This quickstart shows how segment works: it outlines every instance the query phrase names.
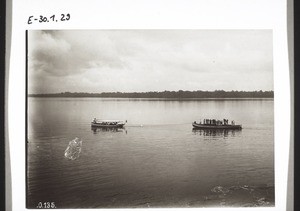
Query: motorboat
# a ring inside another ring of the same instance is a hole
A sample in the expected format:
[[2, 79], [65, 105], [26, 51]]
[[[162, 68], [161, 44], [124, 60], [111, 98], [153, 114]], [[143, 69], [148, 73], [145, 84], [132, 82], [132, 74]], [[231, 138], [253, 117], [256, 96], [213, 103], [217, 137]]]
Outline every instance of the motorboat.
[[91, 122], [91, 126], [93, 127], [110, 128], [123, 128], [126, 123], [127, 123], [127, 119], [126, 121], [118, 120], [102, 120], [94, 118], [95, 119]]

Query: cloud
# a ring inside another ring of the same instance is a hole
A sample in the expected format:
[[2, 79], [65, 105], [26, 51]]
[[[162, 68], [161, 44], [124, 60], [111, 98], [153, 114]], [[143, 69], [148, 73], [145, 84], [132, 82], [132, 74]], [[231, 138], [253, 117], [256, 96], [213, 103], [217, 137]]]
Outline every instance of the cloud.
[[240, 90], [255, 90], [259, 89], [268, 90], [273, 88], [272, 30], [63, 30], [59, 31], [29, 31], [29, 88], [33, 93], [42, 92], [78, 91], [98, 92], [109, 91], [141, 91], [186, 90], [213, 90], [217, 89]]
[[[67, 36], [59, 31], [31, 31], [29, 40], [31, 48], [29, 50], [30, 64], [33, 71], [45, 72], [43, 73], [54, 76], [66, 76], [81, 73], [92, 67], [99, 67], [106, 66], [120, 68], [124, 64], [111, 52], [107, 51], [108, 46], [100, 45], [96, 42], [91, 41], [87, 42], [88, 39], [80, 39], [80, 37], [74, 36], [70, 37], [70, 35]], [[77, 39], [72, 39], [72, 37], [77, 37]]]

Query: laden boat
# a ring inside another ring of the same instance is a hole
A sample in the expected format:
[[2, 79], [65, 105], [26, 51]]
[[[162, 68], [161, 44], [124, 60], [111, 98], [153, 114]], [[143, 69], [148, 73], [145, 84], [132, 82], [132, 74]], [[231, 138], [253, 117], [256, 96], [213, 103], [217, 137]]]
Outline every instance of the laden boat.
[[221, 121], [219, 120], [212, 120], [204, 119], [203, 123], [201, 123], [201, 120], [198, 124], [196, 121], [192, 123], [193, 128], [196, 129], [231, 129], [238, 130], [242, 129], [242, 125], [236, 125], [234, 121], [231, 122], [231, 124], [228, 124], [228, 120]]
[[108, 128], [123, 128], [126, 123], [127, 123], [127, 119], [126, 121], [116, 120], [101, 120], [94, 118], [95, 119], [91, 122], [91, 126], [93, 127]]

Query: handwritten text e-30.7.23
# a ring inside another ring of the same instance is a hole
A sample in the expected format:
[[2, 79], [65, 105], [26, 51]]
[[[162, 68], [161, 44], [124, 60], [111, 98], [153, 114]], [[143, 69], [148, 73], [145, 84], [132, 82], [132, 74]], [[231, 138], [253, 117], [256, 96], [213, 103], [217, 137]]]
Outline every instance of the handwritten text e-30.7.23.
[[28, 24], [32, 24], [36, 22], [40, 23], [55, 22], [69, 21], [71, 17], [69, 13], [65, 14], [61, 14], [57, 16], [55, 15], [47, 16], [39, 15], [38, 17], [36, 16], [29, 16], [27, 23]]

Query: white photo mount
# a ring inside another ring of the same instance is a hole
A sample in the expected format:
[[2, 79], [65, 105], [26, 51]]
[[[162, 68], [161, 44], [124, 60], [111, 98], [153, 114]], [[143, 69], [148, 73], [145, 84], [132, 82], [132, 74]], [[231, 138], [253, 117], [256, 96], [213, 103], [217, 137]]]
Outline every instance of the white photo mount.
[[[171, 1], [139, 1], [135, 0], [127, 1], [118, 0], [106, 1], [108, 0], [83, 2], [65, 1], [34, 1], [29, 5], [22, 1], [14, 0], [12, 10], [12, 26], [8, 97], [8, 137], [10, 148], [12, 200], [12, 210], [26, 210], [26, 168], [25, 164], [26, 152], [25, 146], [26, 122], [26, 70], [26, 38], [25, 34], [26, 30], [75, 30], [128, 29], [132, 30], [139, 29], [243, 29], [247, 30], [251, 29], [260, 30], [267, 29], [273, 31], [274, 98], [275, 112], [274, 116], [275, 174], [275, 207], [261, 208], [251, 208], [251, 210], [286, 210], [287, 183], [291, 117], [290, 113], [291, 103], [287, 40], [286, 7], [286, 1], [275, 0], [251, 1], [246, 0], [242, 2], [234, 0], [222, 1], [217, 0], [209, 1], [183, 1], [179, 0]], [[61, 14], [70, 14], [70, 21], [46, 22], [42, 23], [36, 22], [28, 23], [31, 16], [46, 16], [50, 18], [54, 13], [61, 18]], [[245, 210], [250, 208], [234, 208], [238, 210]], [[14, 124], [18, 119], [19, 125]], [[282, 122], [287, 123], [282, 126]]]

